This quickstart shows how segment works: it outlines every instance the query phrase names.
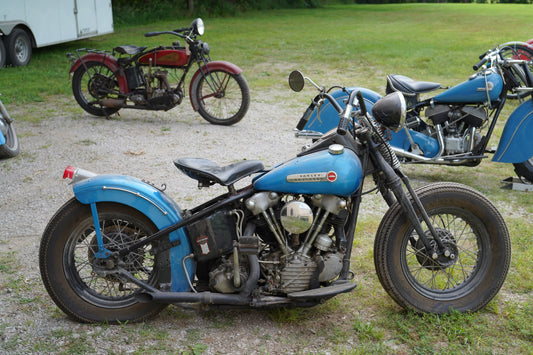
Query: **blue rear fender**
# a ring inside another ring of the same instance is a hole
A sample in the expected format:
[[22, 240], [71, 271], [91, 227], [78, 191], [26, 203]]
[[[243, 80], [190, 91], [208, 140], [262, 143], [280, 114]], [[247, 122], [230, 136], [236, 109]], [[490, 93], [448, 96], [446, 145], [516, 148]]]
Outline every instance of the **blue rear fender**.
[[[73, 187], [74, 194], [79, 201], [84, 204], [92, 204], [102, 202], [113, 202], [129, 206], [141, 212], [146, 216], [160, 229], [173, 225], [181, 221], [181, 208], [163, 192], [140, 180], [132, 177], [121, 175], [98, 175], [75, 183]], [[169, 241], [179, 240], [179, 244], [170, 249], [170, 257], [172, 284], [172, 292], [189, 291], [190, 289], [186, 274], [182, 265], [182, 259], [193, 252], [183, 227], [169, 234]], [[187, 259], [187, 270], [191, 280], [194, 274], [194, 266], [192, 260]]]
[[[312, 131], [321, 133], [325, 133], [332, 129], [337, 127], [340, 119], [339, 114], [328, 100], [326, 100], [319, 109], [315, 109], [310, 116], [308, 121], [302, 130], [307, 131]], [[350, 92], [355, 90], [359, 90], [363, 96], [368, 113], [370, 112], [374, 103], [380, 99], [381, 95], [369, 89], [358, 87], [351, 87], [346, 89], [348, 93], [342, 90], [337, 90], [331, 93], [331, 94], [343, 109], [344, 108]]]
[[507, 120], [499, 142], [497, 150], [491, 161], [507, 163], [521, 163], [533, 157], [533, 100], [530, 99], [517, 107]]

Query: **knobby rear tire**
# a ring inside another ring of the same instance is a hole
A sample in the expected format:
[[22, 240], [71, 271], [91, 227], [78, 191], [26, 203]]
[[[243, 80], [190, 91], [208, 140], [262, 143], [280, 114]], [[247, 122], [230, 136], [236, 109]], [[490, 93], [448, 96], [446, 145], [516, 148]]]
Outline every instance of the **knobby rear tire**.
[[[154, 316], [166, 307], [166, 304], [138, 303], [133, 294], [138, 290], [138, 286], [120, 279], [111, 273], [104, 275], [102, 269], [94, 269], [96, 259], [94, 254], [98, 250], [90, 206], [82, 204], [73, 197], [57, 211], [48, 224], [43, 234], [40, 246], [39, 261], [41, 276], [47, 291], [58, 307], [69, 316], [78, 321], [90, 323], [99, 322], [119, 323], [129, 321], [135, 322], [142, 321]], [[97, 206], [105, 247], [112, 251], [147, 235], [153, 234], [158, 230], [148, 218], [131, 207], [115, 203], [102, 203]], [[150, 250], [141, 248], [121, 258], [121, 265], [131, 274], [156, 287], [158, 279], [157, 256], [151, 256]]]
[[[511, 256], [511, 248], [509, 234], [504, 220], [493, 204], [480, 193], [466, 186], [453, 183], [434, 183], [417, 189], [416, 191], [441, 238], [457, 254], [454, 260], [444, 259], [438, 264], [427, 254], [411, 224], [398, 203], [393, 204], [384, 216], [377, 231], [374, 249], [374, 262], [379, 279], [385, 290], [400, 306], [422, 313], [443, 314], [453, 310], [461, 312], [473, 312], [479, 310], [490, 302], [500, 289], [507, 275]], [[423, 223], [424, 231], [428, 228]]]

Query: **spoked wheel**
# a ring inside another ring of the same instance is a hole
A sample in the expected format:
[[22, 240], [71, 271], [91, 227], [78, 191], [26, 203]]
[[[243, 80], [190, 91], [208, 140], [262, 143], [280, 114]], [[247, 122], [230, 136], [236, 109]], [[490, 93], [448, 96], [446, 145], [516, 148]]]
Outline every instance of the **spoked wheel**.
[[427, 250], [411, 224], [406, 217], [398, 203], [392, 205], [380, 224], [376, 237], [374, 253], [375, 267], [381, 283], [390, 296], [402, 307], [412, 309], [416, 311], [440, 314], [454, 310], [459, 312], [476, 311], [485, 306], [497, 293], [505, 280], [510, 262], [511, 250], [508, 230], [502, 217], [491, 202], [478, 192], [464, 185], [448, 183], [434, 183], [416, 190], [442, 243], [448, 248], [449, 255], [435, 254], [436, 242], [423, 222], [431, 249]]
[[196, 95], [196, 99], [199, 104], [198, 110], [201, 116], [209, 122], [213, 124], [222, 125], [231, 125], [240, 121], [246, 113], [249, 107], [250, 97], [248, 85], [244, 77], [240, 74], [232, 74], [223, 70], [214, 70], [207, 73], [206, 76], [199, 75], [198, 83], [191, 84], [197, 89], [191, 94]]
[[[533, 48], [528, 46], [516, 43], [509, 43], [502, 47], [500, 52], [504, 59], [509, 59], [524, 60], [529, 61], [528, 66], [530, 71], [533, 72]], [[514, 76], [519, 82], [523, 87], [527, 87], [527, 80], [523, 69], [516, 65], [512, 68]], [[511, 99], [516, 99], [523, 98], [530, 94], [530, 92], [508, 92], [507, 97]]]
[[81, 66], [74, 72], [72, 80], [72, 88], [74, 97], [80, 106], [88, 113], [98, 116], [108, 116], [118, 111], [118, 108], [104, 107], [102, 100], [106, 99], [117, 100], [119, 97], [119, 90], [118, 81], [114, 72], [102, 62], [90, 61]]
[[[100, 258], [97, 253], [99, 250], [90, 207], [82, 204], [73, 198], [60, 209], [49, 223], [43, 235], [40, 247], [40, 271], [46, 289], [57, 306], [68, 315], [81, 322], [100, 322], [107, 321], [112, 323], [128, 321], [142, 321], [159, 313], [166, 305], [162, 304], [138, 303], [133, 294], [140, 289], [131, 278], [132, 277], [155, 287], [158, 283], [158, 264], [157, 255], [152, 254], [153, 245], [137, 249], [121, 258]], [[132, 244], [145, 236], [155, 233], [157, 229], [150, 220], [136, 210], [126, 206], [114, 203], [97, 204], [98, 213], [104, 248], [112, 252]]]
[[531, 157], [531, 158], [521, 163], [515, 163], [513, 164], [515, 169], [515, 171], [519, 177], [522, 177], [529, 181], [529, 183], [533, 183], [533, 157]]

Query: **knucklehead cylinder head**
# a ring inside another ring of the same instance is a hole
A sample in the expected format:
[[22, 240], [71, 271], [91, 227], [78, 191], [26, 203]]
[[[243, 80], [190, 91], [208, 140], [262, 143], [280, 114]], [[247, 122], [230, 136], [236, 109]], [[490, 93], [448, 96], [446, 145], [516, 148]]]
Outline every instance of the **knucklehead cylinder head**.
[[280, 196], [275, 192], [261, 192], [254, 195], [247, 200], [246, 201], [246, 207], [255, 215], [259, 214], [265, 211], [269, 208], [275, 205], [279, 202]]

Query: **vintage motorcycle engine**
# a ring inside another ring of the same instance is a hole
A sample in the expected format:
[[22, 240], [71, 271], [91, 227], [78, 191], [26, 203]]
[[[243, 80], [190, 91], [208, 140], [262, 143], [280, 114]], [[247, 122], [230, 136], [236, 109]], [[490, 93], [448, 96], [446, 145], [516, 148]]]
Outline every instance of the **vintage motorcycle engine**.
[[168, 71], [159, 69], [151, 70], [150, 67], [148, 74], [144, 74], [141, 68], [135, 67], [127, 69], [126, 74], [128, 78], [128, 83], [133, 93], [130, 98], [136, 105], [158, 107], [165, 109], [180, 104], [184, 96], [180, 91], [173, 90], [168, 80]]
[[259, 259], [263, 281], [263, 290], [268, 293], [277, 294], [287, 294], [318, 287], [322, 283], [334, 280], [341, 272], [345, 246], [344, 225], [348, 216], [348, 212], [346, 208], [348, 203], [345, 199], [331, 195], [296, 196], [290, 195], [279, 196], [276, 192], [262, 192], [254, 195], [246, 201], [246, 206], [263, 224], [261, 236], [266, 244], [262, 250]]
[[460, 106], [436, 105], [426, 109], [426, 116], [434, 126], [440, 125], [443, 129], [444, 135], [443, 139], [445, 144], [445, 151], [447, 155], [464, 153], [472, 150], [475, 145], [480, 141], [481, 136], [478, 130], [488, 121], [488, 115], [486, 111], [483, 107], [465, 106]]

